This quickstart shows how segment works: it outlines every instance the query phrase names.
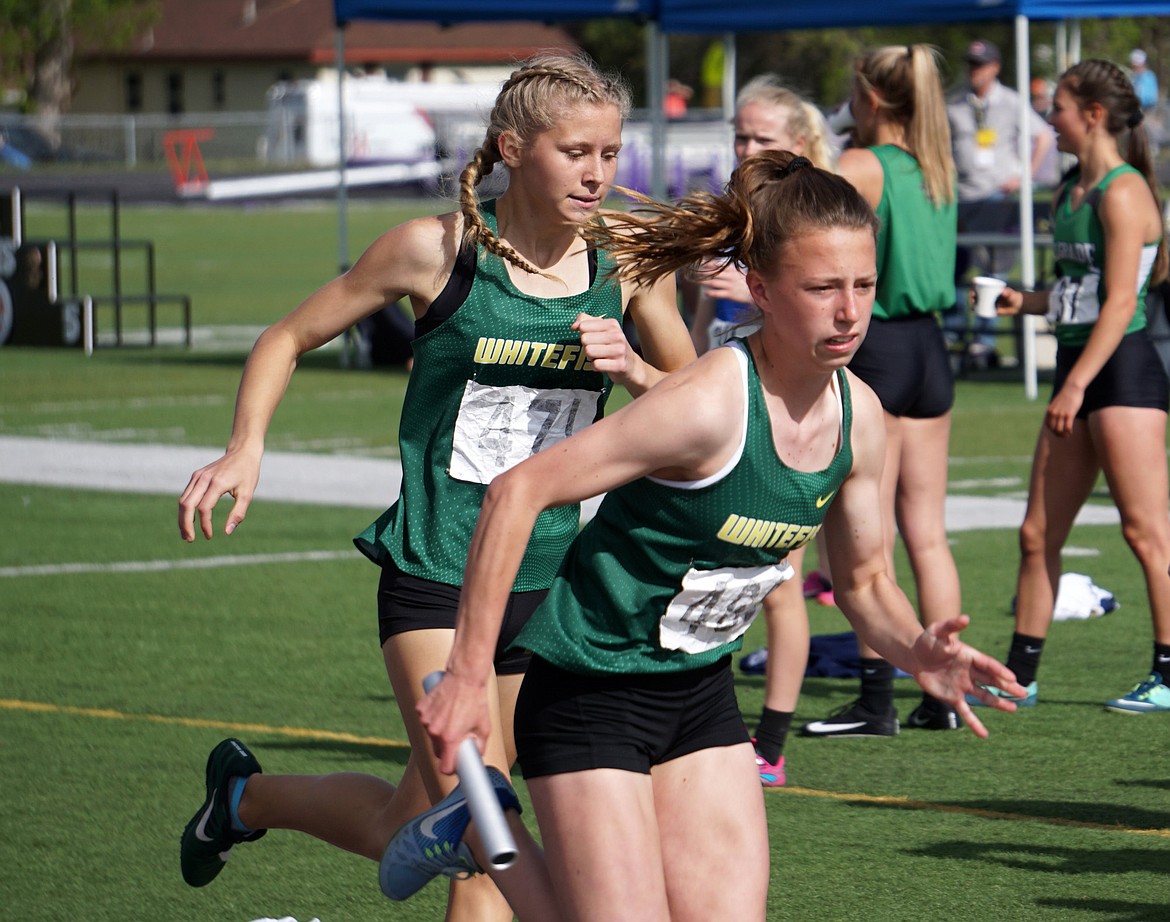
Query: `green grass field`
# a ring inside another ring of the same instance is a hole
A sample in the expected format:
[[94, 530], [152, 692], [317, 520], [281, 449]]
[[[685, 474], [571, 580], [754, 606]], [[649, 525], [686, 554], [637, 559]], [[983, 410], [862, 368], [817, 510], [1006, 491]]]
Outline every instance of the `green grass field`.
[[[0, 906], [21, 922], [58, 922], [63, 919], [248, 922], [264, 918], [442, 920], [445, 888], [434, 883], [406, 904], [391, 904], [379, 893], [372, 864], [296, 834], [279, 832], [239, 850], [220, 879], [204, 890], [187, 889], [178, 874], [178, 834], [202, 797], [202, 768], [208, 749], [226, 734], [244, 737], [271, 772], [365, 771], [397, 779], [407, 757], [403, 727], [377, 650], [374, 599], [377, 571], [356, 553], [320, 561], [258, 563], [217, 557], [350, 550], [350, 538], [378, 511], [259, 501], [232, 539], [184, 545], [174, 525], [179, 482], [166, 496], [0, 482], [0, 820]], [[772, 848], [771, 920], [1073, 920], [1123, 922], [1170, 919], [1170, 718], [1110, 715], [1100, 702], [1127, 689], [1149, 667], [1150, 627], [1140, 573], [1115, 526], [1083, 526], [1074, 531], [1066, 564], [1116, 593], [1123, 607], [1105, 618], [1054, 625], [1040, 676], [1041, 707], [1014, 715], [988, 714], [991, 738], [910, 731], [893, 740], [806, 740], [794, 735], [787, 746], [790, 787], [766, 793]], [[0, 348], [0, 472], [5, 464], [4, 436], [220, 447], [227, 436], [243, 351], [100, 350], [89, 360], [77, 351]], [[336, 261], [332, 214], [313, 209], [127, 211], [125, 223], [160, 242], [160, 272], [193, 294], [198, 323], [260, 324], [275, 318], [330, 275]], [[269, 448], [390, 456], [405, 377], [399, 372], [341, 370], [334, 354], [307, 356], [272, 427]], [[1019, 382], [961, 381], [952, 444], [952, 492], [991, 499], [1022, 497], [1041, 406], [1025, 400]], [[1013, 530], [956, 531], [954, 549], [973, 623], [966, 639], [999, 657], [1006, 652], [1016, 561]], [[854, 696], [856, 680], [809, 679], [804, 688], [796, 723], [818, 717]], [[762, 679], [740, 676], [737, 685], [743, 710], [753, 721], [762, 702]], [[837, 611], [810, 604], [814, 633], [847, 629]], [[353, 231], [359, 246], [399, 217], [370, 207], [368, 231]], [[903, 717], [917, 698], [912, 681], [898, 682]], [[744, 649], [763, 645], [762, 625], [754, 626]]]

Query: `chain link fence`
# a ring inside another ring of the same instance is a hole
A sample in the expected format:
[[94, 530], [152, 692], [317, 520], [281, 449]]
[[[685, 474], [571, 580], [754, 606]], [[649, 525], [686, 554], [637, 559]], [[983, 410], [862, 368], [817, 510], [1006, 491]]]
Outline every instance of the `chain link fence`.
[[[49, 122], [37, 117], [0, 113], [0, 169], [30, 169], [49, 164], [89, 164], [115, 170], [168, 166], [175, 175], [194, 178], [206, 164], [214, 173], [279, 171], [328, 165], [336, 154], [336, 115], [330, 125], [306, 125], [303, 114], [280, 109], [239, 113], [192, 113], [179, 116], [157, 115], [66, 115]], [[720, 119], [707, 116], [668, 124], [663, 162], [672, 195], [701, 188], [717, 191], [734, 167], [730, 127]], [[429, 154], [415, 152], [408, 160], [423, 156], [438, 159], [452, 179], [483, 141], [483, 119], [445, 113], [428, 119]], [[642, 111], [627, 121], [617, 183], [641, 191], [649, 191], [652, 168], [651, 128]], [[332, 142], [332, 155], [322, 162], [305, 140], [315, 133]], [[353, 144], [350, 163], [361, 155], [360, 145]], [[354, 133], [360, 134], [360, 114], [354, 114]], [[399, 123], [400, 133], [405, 135], [407, 126]]]
[[262, 111], [239, 113], [195, 113], [178, 116], [156, 115], [65, 115], [49, 121], [40, 117], [0, 114], [0, 159], [12, 166], [27, 167], [45, 163], [87, 163], [129, 168], [166, 164], [171, 153], [175, 153], [175, 132], [196, 132], [204, 160], [235, 161], [253, 164], [262, 160], [268, 114]]

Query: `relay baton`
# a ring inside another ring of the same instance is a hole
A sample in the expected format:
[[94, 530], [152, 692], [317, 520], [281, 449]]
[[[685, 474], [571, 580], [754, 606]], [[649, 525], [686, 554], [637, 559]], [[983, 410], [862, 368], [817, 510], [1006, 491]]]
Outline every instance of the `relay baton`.
[[[494, 870], [502, 870], [511, 866], [517, 856], [517, 847], [474, 740], [469, 737], [459, 745], [456, 756], [456, 769], [472, 817], [491, 866]], [[426, 676], [423, 681], [423, 689], [428, 694], [444, 676], [443, 671], [435, 671]]]

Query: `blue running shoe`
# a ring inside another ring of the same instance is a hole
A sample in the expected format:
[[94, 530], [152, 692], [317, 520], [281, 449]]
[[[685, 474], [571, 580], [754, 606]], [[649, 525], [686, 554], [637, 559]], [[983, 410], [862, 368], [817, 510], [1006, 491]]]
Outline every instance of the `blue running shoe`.
[[1109, 700], [1104, 704], [1107, 710], [1124, 714], [1135, 714], [1164, 711], [1170, 711], [1170, 688], [1163, 681], [1161, 674], [1155, 672], [1139, 683], [1128, 693], [1121, 697]]
[[[456, 786], [445, 798], [401, 828], [390, 841], [380, 863], [379, 880], [383, 893], [392, 900], [401, 901], [410, 897], [435, 877], [441, 874], [453, 879], [464, 879], [482, 871], [466, 844], [461, 841], [471, 818], [469, 808], [461, 786]], [[503, 809], [521, 812], [520, 803], [507, 778], [496, 768], [488, 766], [487, 770], [492, 785]]]
[[[1038, 686], [1036, 681], [1033, 681], [1026, 686], [1026, 695], [1022, 698], [1013, 697], [997, 687], [991, 686], [985, 686], [987, 690], [997, 697], [1016, 703], [1017, 707], [1032, 707], [1037, 704], [1038, 696]], [[988, 706], [978, 697], [968, 694], [965, 701], [972, 707], [984, 707]]]
[[241, 741], [234, 739], [227, 739], [220, 742], [209, 755], [205, 774], [206, 800], [188, 823], [181, 837], [180, 861], [183, 880], [192, 887], [201, 887], [211, 882], [223, 868], [235, 844], [260, 839], [267, 830], [256, 830], [242, 834], [232, 826], [229, 802], [229, 781], [236, 776], [246, 777], [262, 771], [260, 764]]

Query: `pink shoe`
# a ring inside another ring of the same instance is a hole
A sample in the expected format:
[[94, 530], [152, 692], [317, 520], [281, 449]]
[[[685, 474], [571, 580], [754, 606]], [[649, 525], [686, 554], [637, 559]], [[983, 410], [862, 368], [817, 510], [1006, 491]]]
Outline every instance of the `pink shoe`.
[[818, 593], [815, 597], [815, 601], [819, 604], [828, 607], [836, 607], [835, 596], [833, 591], [830, 587], [828, 590]]
[[764, 787], [777, 787], [784, 786], [786, 782], [785, 757], [781, 755], [778, 762], [774, 764], [768, 762], [757, 753], [756, 760], [761, 782]]
[[829, 580], [821, 573], [815, 570], [808, 573], [803, 582], [802, 587], [803, 594], [806, 599], [815, 598], [824, 593], [832, 593], [832, 586]]

